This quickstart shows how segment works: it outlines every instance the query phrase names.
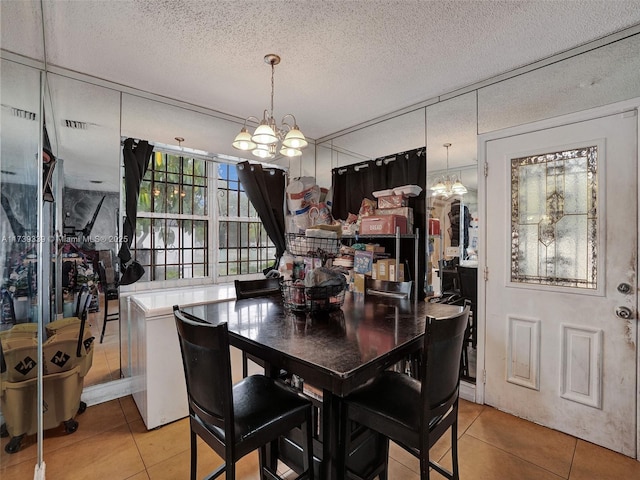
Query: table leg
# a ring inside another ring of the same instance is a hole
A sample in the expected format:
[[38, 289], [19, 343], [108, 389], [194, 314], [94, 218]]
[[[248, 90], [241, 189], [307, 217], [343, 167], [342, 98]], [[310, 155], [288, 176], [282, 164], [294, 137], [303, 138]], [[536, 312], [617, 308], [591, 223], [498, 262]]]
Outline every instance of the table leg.
[[[267, 460], [267, 466], [274, 471], [278, 470], [277, 469], [279, 452], [278, 454], [278, 444], [277, 440], [268, 444], [266, 448]], [[265, 376], [272, 378], [277, 378], [281, 369], [273, 367], [269, 362], [264, 362], [264, 368]]]
[[323, 458], [323, 465], [324, 477], [328, 480], [340, 480], [344, 479], [345, 465], [345, 441], [340, 437], [341, 428], [341, 424], [344, 420], [344, 408], [341, 398], [332, 394], [329, 390], [324, 390], [323, 393]]

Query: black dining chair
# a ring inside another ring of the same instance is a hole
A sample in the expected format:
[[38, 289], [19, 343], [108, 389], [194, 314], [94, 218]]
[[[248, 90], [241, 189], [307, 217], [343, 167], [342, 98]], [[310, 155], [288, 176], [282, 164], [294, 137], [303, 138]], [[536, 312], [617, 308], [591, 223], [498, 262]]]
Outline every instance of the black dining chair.
[[476, 315], [477, 305], [477, 292], [478, 288], [477, 281], [477, 267], [470, 267], [458, 266], [457, 269], [459, 286], [460, 288], [460, 296], [470, 302], [469, 333], [469, 342], [474, 349], [477, 345], [476, 325], [477, 319]]
[[[469, 312], [468, 306], [460, 314], [442, 319], [427, 317], [421, 366], [420, 379], [415, 379], [405, 374], [392, 371], [384, 371], [373, 380], [344, 398], [345, 416], [348, 420], [342, 423], [341, 437], [345, 440], [346, 452], [350, 452], [351, 421], [384, 435], [387, 441], [391, 440], [420, 460], [420, 474], [422, 480], [429, 479], [429, 467], [451, 480], [458, 480], [457, 430], [461, 356]], [[429, 450], [449, 428], [451, 432], [452, 472], [429, 459]], [[383, 480], [388, 477], [388, 453], [382, 465], [372, 471], [371, 479], [377, 476]], [[346, 478], [361, 478], [347, 473]]]
[[470, 267], [458, 266], [457, 271], [460, 290], [460, 296], [463, 304], [470, 306], [470, 312], [463, 350], [463, 360], [461, 365], [463, 378], [468, 379], [474, 379], [475, 374], [470, 370], [469, 353], [468, 348], [476, 349], [477, 345], [477, 313], [477, 267]]
[[73, 310], [73, 317], [80, 319], [84, 316], [88, 314], [88, 309], [90, 308], [91, 298], [91, 294], [88, 287], [86, 285], [82, 285], [78, 291], [76, 295]]
[[108, 321], [119, 321], [119, 312], [109, 313], [109, 300], [119, 300], [119, 294], [117, 285], [108, 283], [107, 279], [106, 270], [103, 262], [101, 260], [98, 264], [98, 270], [100, 282], [104, 293], [104, 312], [102, 329], [100, 339], [100, 343], [103, 343], [106, 327]]
[[[279, 278], [264, 278], [266, 279], [246, 280], [235, 280], [234, 282], [236, 297], [237, 300], [268, 296], [279, 295], [281, 294]], [[248, 377], [248, 359], [262, 367], [266, 366], [262, 360], [243, 351], [242, 354], [242, 377]]]
[[232, 386], [228, 328], [226, 323], [213, 325], [180, 310], [178, 306], [173, 307], [181, 351], [188, 395], [191, 449], [191, 480], [196, 480], [198, 436], [226, 461], [205, 478], [213, 480], [225, 472], [227, 480], [235, 480], [235, 463], [253, 450], [259, 449], [260, 478], [280, 479], [268, 465], [266, 446], [291, 430], [301, 427], [305, 443], [304, 448], [303, 471], [296, 479], [313, 478], [312, 424], [311, 402], [294, 389], [282, 383], [261, 375], [248, 376]]

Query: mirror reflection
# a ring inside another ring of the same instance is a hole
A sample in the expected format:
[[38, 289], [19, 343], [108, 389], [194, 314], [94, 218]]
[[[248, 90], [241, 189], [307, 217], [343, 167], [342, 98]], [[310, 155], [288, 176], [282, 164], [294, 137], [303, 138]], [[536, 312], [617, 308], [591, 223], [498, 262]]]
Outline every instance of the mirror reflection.
[[[40, 111], [40, 71], [13, 62], [2, 60], [0, 67], [0, 95], [2, 102], [0, 113], [0, 206], [0, 343], [2, 347], [2, 370], [0, 396], [2, 433], [11, 437], [4, 447], [7, 454], [18, 451], [25, 436], [35, 434], [38, 428], [36, 396], [35, 392], [38, 373], [38, 329], [38, 289], [46, 290], [47, 283], [38, 278], [38, 250], [41, 245], [42, 232], [38, 230], [38, 177], [43, 171], [39, 166], [38, 149], [42, 126]], [[53, 163], [49, 156], [47, 168]], [[45, 274], [50, 270], [43, 268]]]
[[[426, 196], [428, 221], [426, 229], [424, 272], [424, 292], [432, 301], [445, 302], [464, 302], [465, 298], [472, 300], [475, 306], [477, 294], [465, 287], [472, 284], [477, 272], [478, 226], [477, 183], [477, 108], [476, 91], [468, 93], [362, 127], [318, 144], [316, 158], [319, 165], [329, 165], [333, 168], [346, 166], [426, 146], [427, 169]], [[471, 332], [465, 359], [463, 376], [468, 380], [475, 381], [475, 335]]]
[[428, 295], [433, 297], [432, 301], [456, 304], [471, 304], [471, 313], [465, 348], [463, 352], [462, 377], [469, 381], [475, 381], [476, 371], [476, 359], [475, 306], [477, 302], [477, 255], [478, 251], [477, 152], [477, 133], [476, 91], [462, 95], [426, 107], [427, 129], [427, 156], [428, 160], [427, 185], [429, 189], [428, 206], [428, 259], [426, 268]]
[[90, 295], [88, 310], [88, 326], [95, 341], [92, 367], [86, 375], [85, 387], [120, 378], [120, 340], [118, 294], [119, 267], [116, 257], [118, 247], [120, 196], [120, 153], [119, 146], [120, 94], [116, 91], [50, 73], [48, 82], [51, 95], [51, 120], [58, 145], [59, 173], [59, 196], [55, 199], [58, 243], [56, 251], [56, 318], [66, 318], [75, 315], [79, 297], [87, 290]]
[[1, 133], [0, 182], [2, 187], [0, 191], [0, 262], [2, 306], [2, 330], [9, 329], [13, 324], [37, 321], [33, 306], [37, 301], [37, 283], [36, 272], [37, 242], [33, 241], [37, 236], [37, 156], [40, 125], [39, 116], [40, 76], [37, 70], [10, 61], [2, 60], [1, 69], [1, 87], [2, 101], [1, 116], [2, 128]]

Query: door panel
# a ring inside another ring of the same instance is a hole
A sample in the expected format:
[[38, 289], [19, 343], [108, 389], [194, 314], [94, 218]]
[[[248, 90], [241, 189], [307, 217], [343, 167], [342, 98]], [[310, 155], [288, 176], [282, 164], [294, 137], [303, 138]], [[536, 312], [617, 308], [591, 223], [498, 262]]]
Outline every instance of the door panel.
[[[487, 141], [486, 152], [489, 175], [487, 179], [487, 245], [492, 246], [487, 252], [485, 359], [486, 378], [485, 403], [516, 415], [634, 457], [636, 453], [636, 393], [637, 283], [635, 270], [637, 250], [637, 117], [633, 111], [563, 126]], [[617, 289], [624, 282], [629, 288]]]

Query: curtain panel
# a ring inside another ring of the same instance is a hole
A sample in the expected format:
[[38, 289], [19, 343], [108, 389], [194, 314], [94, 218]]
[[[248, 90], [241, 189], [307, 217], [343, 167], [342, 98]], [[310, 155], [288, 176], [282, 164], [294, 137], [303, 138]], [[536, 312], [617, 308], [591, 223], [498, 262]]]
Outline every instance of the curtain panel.
[[126, 215], [123, 226], [123, 240], [118, 255], [122, 265], [122, 272], [121, 285], [127, 285], [137, 282], [144, 274], [144, 268], [136, 261], [132, 259], [130, 248], [135, 237], [137, 217], [137, 207], [139, 194], [142, 181], [147, 171], [154, 147], [145, 140], [136, 141], [132, 138], [127, 138], [123, 143], [123, 147], [125, 182], [125, 205]]
[[286, 172], [276, 168], [265, 168], [260, 164], [251, 164], [246, 161], [237, 164], [238, 177], [250, 202], [254, 207], [269, 237], [276, 247], [276, 258], [273, 267], [266, 269], [265, 274], [273, 268], [277, 268], [280, 258], [286, 250], [284, 205], [286, 182]]

